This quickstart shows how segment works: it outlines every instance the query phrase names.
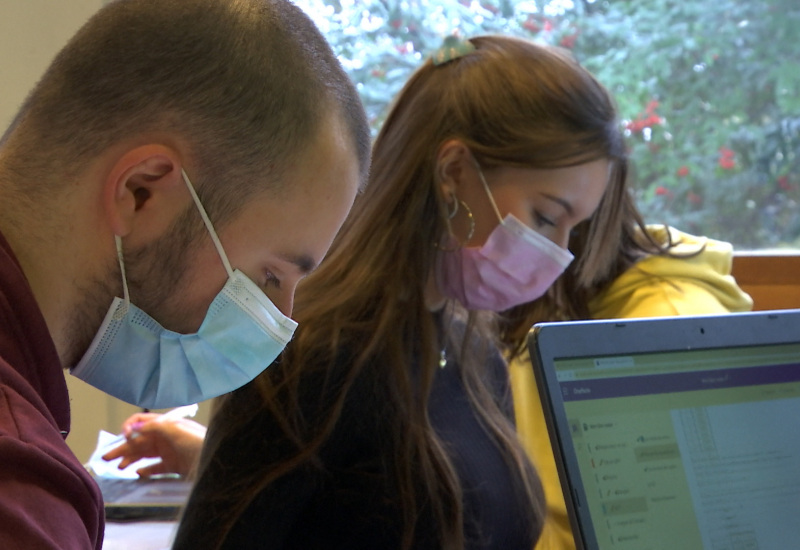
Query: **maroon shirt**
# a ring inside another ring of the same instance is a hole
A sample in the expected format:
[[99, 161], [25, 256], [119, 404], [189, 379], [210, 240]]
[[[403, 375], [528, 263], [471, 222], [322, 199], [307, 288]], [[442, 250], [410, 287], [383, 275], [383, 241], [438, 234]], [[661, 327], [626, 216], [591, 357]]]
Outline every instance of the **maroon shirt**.
[[103, 503], [99, 489], [65, 441], [70, 428], [69, 398], [62, 368], [45, 321], [19, 264], [4, 237], [0, 233], [0, 549], [101, 549], [104, 527]]

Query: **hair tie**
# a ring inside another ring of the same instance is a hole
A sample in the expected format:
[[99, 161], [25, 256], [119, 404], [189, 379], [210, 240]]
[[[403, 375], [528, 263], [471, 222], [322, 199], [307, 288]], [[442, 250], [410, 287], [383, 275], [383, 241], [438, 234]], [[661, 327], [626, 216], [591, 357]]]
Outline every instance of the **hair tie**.
[[439, 66], [477, 50], [473, 43], [467, 39], [462, 39], [455, 35], [450, 35], [444, 39], [443, 45], [433, 54], [431, 58], [434, 65]]

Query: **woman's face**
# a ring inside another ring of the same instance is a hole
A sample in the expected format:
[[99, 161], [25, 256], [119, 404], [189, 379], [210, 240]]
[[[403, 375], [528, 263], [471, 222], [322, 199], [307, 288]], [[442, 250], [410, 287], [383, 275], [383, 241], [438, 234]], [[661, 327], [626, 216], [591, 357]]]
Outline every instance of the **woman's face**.
[[[511, 214], [527, 225], [559, 246], [567, 249], [570, 233], [575, 226], [590, 217], [597, 208], [608, 184], [610, 171], [610, 162], [606, 159], [599, 159], [579, 165], [552, 169], [540, 169], [509, 167], [499, 167], [484, 171], [484, 177], [502, 219]], [[474, 178], [468, 176], [469, 184], [459, 186], [458, 199], [464, 202], [473, 213], [475, 228], [472, 236], [464, 245], [476, 248], [483, 245], [500, 220], [482, 183], [476, 165]], [[455, 235], [464, 236], [468, 234], [469, 226], [467, 217], [461, 210], [453, 221]]]

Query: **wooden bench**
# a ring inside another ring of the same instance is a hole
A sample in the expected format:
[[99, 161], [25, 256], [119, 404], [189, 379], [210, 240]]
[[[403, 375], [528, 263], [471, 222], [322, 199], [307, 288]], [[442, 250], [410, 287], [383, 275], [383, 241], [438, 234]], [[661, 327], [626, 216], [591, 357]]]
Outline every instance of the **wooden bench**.
[[795, 251], [782, 252], [770, 251], [756, 252], [736, 252], [733, 261], [732, 273], [740, 287], [754, 299], [754, 310], [767, 310], [800, 308], [800, 255]]

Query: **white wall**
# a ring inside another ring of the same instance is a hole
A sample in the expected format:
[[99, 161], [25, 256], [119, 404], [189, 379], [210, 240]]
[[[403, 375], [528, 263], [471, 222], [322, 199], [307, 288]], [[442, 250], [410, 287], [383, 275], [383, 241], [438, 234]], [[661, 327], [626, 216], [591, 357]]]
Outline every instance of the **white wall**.
[[[88, 18], [105, 3], [101, 0], [0, 0], [0, 135], [7, 128], [29, 91], [33, 87], [58, 51]], [[72, 430], [67, 442], [82, 462], [87, 460], [96, 444], [97, 434], [101, 428], [116, 433], [123, 420], [138, 409], [108, 396], [67, 374], [72, 406]], [[197, 419], [206, 422], [208, 405], [203, 403]]]
[[30, 89], [36, 82], [56, 53], [88, 18], [104, 4], [101, 0], [0, 0], [0, 128], [5, 130]]

